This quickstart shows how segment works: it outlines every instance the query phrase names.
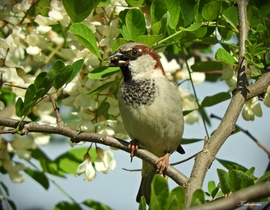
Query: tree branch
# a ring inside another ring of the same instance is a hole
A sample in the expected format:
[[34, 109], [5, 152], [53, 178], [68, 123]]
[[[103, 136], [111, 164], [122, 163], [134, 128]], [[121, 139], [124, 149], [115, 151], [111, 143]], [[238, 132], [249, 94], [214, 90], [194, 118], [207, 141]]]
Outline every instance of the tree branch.
[[188, 208], [188, 210], [206, 210], [227, 209], [234, 209], [250, 201], [252, 201], [270, 196], [270, 185], [269, 183], [266, 183], [262, 184], [256, 184], [254, 185], [241, 190], [237, 191], [228, 197], [224, 198], [198, 206], [192, 207], [193, 208]]
[[[69, 127], [61, 123], [59, 124], [49, 124], [33, 122], [28, 122], [24, 121], [21, 125], [20, 130], [22, 135], [32, 132], [46, 133], [53, 134], [58, 134], [64, 136], [69, 137], [72, 141], [77, 143], [81, 141], [92, 142], [114, 147], [129, 153], [128, 147], [128, 142], [108, 136], [103, 135], [99, 134], [73, 130]], [[185, 187], [188, 179], [185, 175], [180, 172], [173, 167], [169, 165], [165, 173], [167, 175], [176, 182], [176, 183]], [[158, 157], [144, 149], [138, 149], [134, 155], [154, 165], [158, 158]], [[5, 127], [16, 128], [19, 122], [20, 121], [12, 119], [6, 118], [0, 118], [0, 125]], [[6, 133], [6, 130], [2, 130], [0, 133]]]
[[[192, 172], [187, 184], [186, 199], [186, 207], [190, 206], [192, 195], [195, 190], [201, 188], [206, 174], [208, 169], [211, 165], [217, 153], [223, 144], [230, 135], [235, 129], [235, 124], [239, 116], [246, 99], [249, 99], [255, 96], [265, 92], [266, 88], [270, 85], [270, 73], [266, 73], [254, 84], [249, 86], [249, 93], [245, 99], [245, 95], [238, 91], [232, 98], [230, 103], [227, 109], [223, 119], [218, 127], [212, 136], [208, 140], [206, 137], [203, 150], [196, 156], [195, 161]], [[248, 37], [247, 13], [246, 9], [247, 5], [247, 0], [237, 0], [238, 5], [239, 35], [239, 69], [244, 66], [243, 70], [247, 69], [247, 62], [244, 60], [241, 66], [240, 62], [244, 58], [245, 51], [245, 41]]]

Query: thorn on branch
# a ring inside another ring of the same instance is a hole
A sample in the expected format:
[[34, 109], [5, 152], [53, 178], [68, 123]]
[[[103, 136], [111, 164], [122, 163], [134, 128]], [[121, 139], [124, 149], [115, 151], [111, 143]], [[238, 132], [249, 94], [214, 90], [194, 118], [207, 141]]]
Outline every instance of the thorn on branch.
[[241, 59], [241, 61], [238, 67], [238, 68], [237, 85], [235, 89], [232, 92], [233, 95], [237, 94], [239, 91], [244, 98], [246, 101], [247, 95], [249, 92], [249, 91], [246, 84], [246, 70], [245, 72], [246, 67], [247, 66], [243, 65], [244, 60], [245, 60], [243, 56]]

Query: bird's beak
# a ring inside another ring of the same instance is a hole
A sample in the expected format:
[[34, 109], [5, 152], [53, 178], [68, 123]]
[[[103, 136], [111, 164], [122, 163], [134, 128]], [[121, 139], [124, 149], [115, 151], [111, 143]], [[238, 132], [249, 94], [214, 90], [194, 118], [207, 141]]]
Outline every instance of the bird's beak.
[[124, 57], [124, 56], [121, 52], [117, 52], [115, 53], [106, 59], [109, 59], [110, 61], [109, 67], [110, 66], [119, 66], [117, 67], [123, 66], [128, 64], [128, 61], [123, 59]]

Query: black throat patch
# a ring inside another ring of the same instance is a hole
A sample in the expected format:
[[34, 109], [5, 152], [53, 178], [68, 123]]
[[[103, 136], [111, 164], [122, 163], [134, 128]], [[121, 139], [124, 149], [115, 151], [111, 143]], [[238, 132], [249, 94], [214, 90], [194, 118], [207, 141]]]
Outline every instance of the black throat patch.
[[120, 90], [127, 105], [131, 105], [135, 108], [141, 105], [148, 105], [148, 106], [152, 104], [155, 98], [158, 91], [157, 87], [154, 80], [150, 79], [146, 79], [146, 80], [133, 81], [133, 80], [126, 82], [123, 83]]

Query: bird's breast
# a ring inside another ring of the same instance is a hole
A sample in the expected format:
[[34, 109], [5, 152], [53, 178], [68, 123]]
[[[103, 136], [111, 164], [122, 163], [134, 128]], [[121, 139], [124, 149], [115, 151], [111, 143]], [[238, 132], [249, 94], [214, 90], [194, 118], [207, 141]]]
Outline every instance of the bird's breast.
[[138, 140], [141, 146], [159, 156], [163, 155], [166, 152], [173, 152], [180, 143], [183, 131], [183, 119], [180, 94], [176, 87], [174, 86], [168, 81], [164, 79], [157, 80], [149, 79], [137, 82], [133, 84], [125, 83], [121, 86], [119, 93], [119, 106], [124, 125], [130, 137]]
[[123, 83], [120, 90], [121, 96], [123, 99], [126, 106], [133, 106], [131, 107], [136, 108], [139, 106], [144, 105], [148, 106], [152, 104], [154, 101], [158, 90], [154, 80], [148, 79], [144, 80], [134, 81], [131, 81]]

